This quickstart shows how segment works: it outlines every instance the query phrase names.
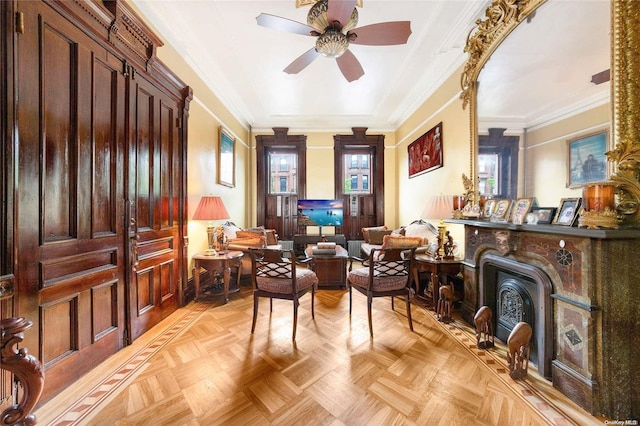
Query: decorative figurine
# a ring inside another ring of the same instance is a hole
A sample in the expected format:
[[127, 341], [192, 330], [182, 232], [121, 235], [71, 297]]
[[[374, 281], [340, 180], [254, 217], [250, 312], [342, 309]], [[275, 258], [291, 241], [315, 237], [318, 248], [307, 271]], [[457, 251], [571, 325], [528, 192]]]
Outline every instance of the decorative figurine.
[[508, 338], [507, 343], [508, 349], [507, 358], [511, 378], [516, 379], [520, 379], [526, 377], [528, 368], [530, 349], [530, 341], [532, 334], [532, 328], [527, 322], [518, 322], [511, 332]]
[[486, 349], [494, 347], [494, 340], [492, 320], [492, 310], [487, 306], [482, 306], [477, 312], [474, 318], [474, 322], [476, 330], [477, 348], [482, 349]]
[[437, 320], [446, 323], [452, 322], [452, 309], [454, 297], [453, 285], [448, 286], [440, 286], [439, 291], [439, 298], [437, 306]]

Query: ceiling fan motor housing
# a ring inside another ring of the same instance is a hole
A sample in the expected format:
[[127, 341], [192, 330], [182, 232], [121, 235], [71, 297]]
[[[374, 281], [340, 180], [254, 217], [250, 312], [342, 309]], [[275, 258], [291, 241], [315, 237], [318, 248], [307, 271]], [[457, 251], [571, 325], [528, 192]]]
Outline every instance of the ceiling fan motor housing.
[[[334, 28], [334, 23], [329, 23], [328, 12], [328, 0], [319, 0], [310, 9], [307, 16], [307, 24], [315, 28], [320, 32], [324, 32], [329, 28]], [[340, 23], [342, 26], [338, 29], [345, 33], [351, 29], [356, 28], [358, 21], [358, 12], [356, 8], [354, 8], [349, 20], [345, 23]]]

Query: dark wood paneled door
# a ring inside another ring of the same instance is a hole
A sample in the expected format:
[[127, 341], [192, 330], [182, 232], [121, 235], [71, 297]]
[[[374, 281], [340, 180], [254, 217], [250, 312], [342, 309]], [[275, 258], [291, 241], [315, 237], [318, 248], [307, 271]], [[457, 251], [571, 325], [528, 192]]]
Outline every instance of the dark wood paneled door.
[[155, 325], [178, 307], [181, 270], [179, 213], [181, 204], [181, 185], [182, 169], [180, 134], [180, 101], [163, 92], [139, 74], [133, 72], [130, 82], [130, 114], [131, 126], [127, 194], [127, 255], [129, 276], [127, 285], [129, 322], [131, 327], [131, 340], [135, 339]]
[[99, 362], [122, 347], [125, 328], [125, 297], [123, 203], [124, 180], [123, 176], [126, 79], [122, 72], [122, 62], [83, 33], [43, 2], [16, 2], [16, 8], [24, 16], [24, 32], [16, 36], [16, 111], [17, 129], [14, 142], [16, 149], [16, 248], [17, 314], [33, 322], [34, 326], [25, 336], [24, 345], [45, 364], [46, 370], [44, 400], [91, 369]]

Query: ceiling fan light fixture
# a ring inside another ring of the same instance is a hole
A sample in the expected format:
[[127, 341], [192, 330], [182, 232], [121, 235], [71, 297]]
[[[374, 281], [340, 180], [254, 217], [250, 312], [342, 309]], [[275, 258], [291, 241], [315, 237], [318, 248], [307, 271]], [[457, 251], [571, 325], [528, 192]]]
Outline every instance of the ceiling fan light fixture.
[[[317, 29], [321, 32], [325, 30], [326, 28], [335, 26], [332, 22], [329, 22], [328, 13], [328, 0], [319, 0], [310, 9], [307, 16], [307, 24]], [[349, 20], [347, 23], [343, 24], [341, 30], [346, 33], [347, 31], [356, 27], [358, 22], [358, 12], [356, 8], [354, 8]]]
[[318, 37], [316, 41], [316, 51], [323, 56], [331, 58], [336, 58], [341, 56], [345, 53], [349, 46], [349, 41], [346, 35], [338, 30], [329, 27], [325, 32]]

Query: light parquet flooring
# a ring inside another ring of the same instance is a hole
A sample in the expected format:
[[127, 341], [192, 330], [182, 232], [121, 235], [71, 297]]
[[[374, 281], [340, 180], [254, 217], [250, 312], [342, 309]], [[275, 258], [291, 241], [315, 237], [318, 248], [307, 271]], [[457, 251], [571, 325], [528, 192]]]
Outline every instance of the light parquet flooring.
[[321, 290], [316, 294], [315, 321], [311, 318], [309, 294], [301, 299], [296, 342], [291, 341], [292, 305], [290, 301], [275, 300], [271, 315], [267, 298], [261, 300], [255, 335], [251, 335], [252, 295], [250, 287], [244, 285], [225, 306], [219, 300], [193, 303], [179, 310], [133, 344], [119, 352], [35, 412], [40, 425], [288, 425], [292, 424], [357, 425], [572, 425], [603, 424], [552, 389], [549, 383], [532, 372], [524, 385], [509, 379], [500, 347], [490, 354], [476, 349], [468, 328], [459, 321], [449, 326], [436, 321], [434, 313], [417, 300], [412, 305], [414, 332], [409, 331], [404, 302], [398, 298], [393, 312], [388, 298], [375, 299], [373, 305], [374, 339], [369, 338], [365, 297], [354, 291], [353, 316], [349, 317], [349, 292], [341, 290]]

